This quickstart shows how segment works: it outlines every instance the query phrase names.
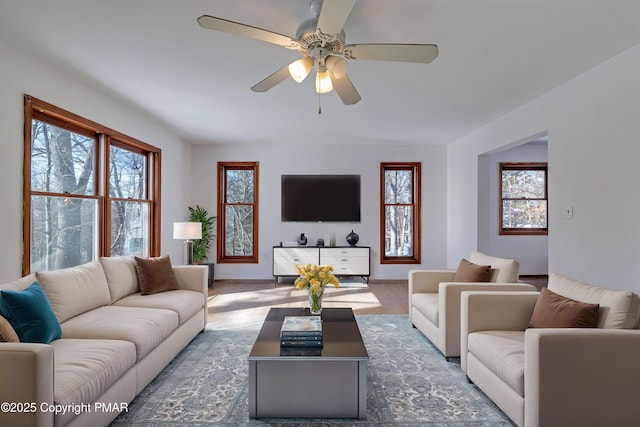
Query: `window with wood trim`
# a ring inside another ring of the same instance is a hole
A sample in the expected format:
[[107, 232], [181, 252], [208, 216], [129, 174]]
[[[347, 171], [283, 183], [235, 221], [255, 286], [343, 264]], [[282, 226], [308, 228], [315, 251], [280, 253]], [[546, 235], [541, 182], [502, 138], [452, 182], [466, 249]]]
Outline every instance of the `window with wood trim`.
[[500, 202], [499, 211], [500, 225], [499, 229], [501, 235], [548, 235], [548, 225], [547, 162], [525, 163], [518, 163], [502, 162], [500, 166]]
[[381, 199], [381, 227], [380, 234], [382, 263], [405, 263], [409, 264], [420, 263], [421, 231], [420, 219], [421, 203], [420, 197], [421, 191], [421, 163], [401, 162], [399, 163], [381, 163], [380, 173]]
[[156, 256], [160, 254], [160, 150], [154, 147], [27, 95], [25, 99], [24, 201], [23, 232], [24, 240], [23, 273], [72, 267], [105, 256], [131, 255]]
[[258, 263], [258, 190], [259, 164], [255, 162], [218, 162], [218, 214], [217, 263]]

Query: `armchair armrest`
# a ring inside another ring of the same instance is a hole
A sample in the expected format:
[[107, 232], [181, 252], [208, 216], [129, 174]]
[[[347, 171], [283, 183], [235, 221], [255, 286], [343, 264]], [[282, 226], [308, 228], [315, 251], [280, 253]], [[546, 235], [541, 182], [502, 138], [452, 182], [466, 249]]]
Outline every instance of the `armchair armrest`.
[[640, 330], [559, 328], [555, 329], [528, 329], [525, 334], [525, 426], [564, 426], [568, 425], [595, 426], [609, 425], [624, 426], [636, 425], [640, 419], [640, 406], [637, 399], [640, 380], [640, 365], [637, 358], [640, 353]]
[[439, 284], [438, 300], [439, 308], [439, 329], [439, 340], [440, 348], [445, 357], [456, 356], [460, 355], [461, 332], [461, 294], [465, 291], [512, 291], [516, 292], [531, 291], [536, 291], [535, 286], [523, 283], [501, 283], [453, 282], [444, 282]]
[[527, 329], [539, 292], [526, 291], [520, 292], [506, 291], [463, 291], [461, 295], [461, 321], [460, 344], [461, 368], [466, 374], [466, 359], [468, 348], [468, 335], [474, 331], [495, 330], [523, 331]]
[[[15, 411], [0, 410], [0, 425], [41, 426], [54, 426], [54, 415], [52, 411], [41, 411], [39, 406], [43, 403], [53, 404], [54, 398], [54, 354], [52, 346], [45, 344], [17, 343], [0, 343], [0, 402], [23, 405], [22, 407], [16, 406]], [[26, 411], [23, 404], [27, 404]]]
[[410, 270], [408, 274], [408, 288], [409, 296], [414, 293], [437, 293], [439, 290], [439, 283], [444, 282], [450, 282], [453, 278], [455, 274], [455, 270]]

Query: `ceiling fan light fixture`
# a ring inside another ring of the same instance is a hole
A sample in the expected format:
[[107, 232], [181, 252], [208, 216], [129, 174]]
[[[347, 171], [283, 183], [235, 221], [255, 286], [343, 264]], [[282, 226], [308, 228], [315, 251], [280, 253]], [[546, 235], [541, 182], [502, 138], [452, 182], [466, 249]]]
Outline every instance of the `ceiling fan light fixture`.
[[293, 62], [289, 66], [289, 72], [291, 76], [296, 82], [300, 83], [308, 76], [310, 72], [313, 67], [313, 61], [310, 57], [306, 57]]
[[322, 94], [331, 92], [333, 90], [333, 86], [329, 72], [325, 70], [326, 71], [318, 71], [316, 75], [316, 92]]

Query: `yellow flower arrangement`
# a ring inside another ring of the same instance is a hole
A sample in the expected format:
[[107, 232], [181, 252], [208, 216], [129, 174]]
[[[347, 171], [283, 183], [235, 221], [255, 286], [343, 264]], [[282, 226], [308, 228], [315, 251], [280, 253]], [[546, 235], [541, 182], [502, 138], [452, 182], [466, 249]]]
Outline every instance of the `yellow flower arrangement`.
[[311, 306], [311, 311], [315, 313], [321, 311], [321, 299], [324, 289], [328, 285], [332, 285], [339, 289], [339, 281], [333, 273], [333, 266], [329, 265], [323, 265], [307, 264], [303, 266], [295, 265], [295, 270], [300, 276], [296, 278], [294, 284], [299, 289], [308, 289]]

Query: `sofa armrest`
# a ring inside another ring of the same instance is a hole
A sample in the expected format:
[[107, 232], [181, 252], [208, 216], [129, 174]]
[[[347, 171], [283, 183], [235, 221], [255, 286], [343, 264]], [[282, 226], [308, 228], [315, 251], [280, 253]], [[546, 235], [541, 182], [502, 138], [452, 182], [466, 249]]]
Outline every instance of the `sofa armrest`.
[[439, 341], [441, 350], [446, 357], [460, 355], [461, 302], [461, 293], [464, 291], [512, 291], [516, 292], [529, 291], [536, 291], [535, 286], [524, 283], [488, 283], [466, 282], [443, 282], [439, 284], [438, 300], [439, 308], [438, 314], [439, 318], [438, 326], [439, 334]]
[[208, 295], [208, 267], [203, 265], [180, 265], [172, 267], [177, 280], [179, 289], [190, 290], [196, 291], [202, 293], [206, 298]]
[[4, 410], [0, 411], [0, 425], [7, 426], [54, 426], [54, 415], [52, 411], [41, 411], [41, 404], [52, 404], [54, 400], [54, 354], [52, 346], [45, 344], [17, 343], [0, 343], [0, 402], [6, 402], [16, 407], [9, 407], [9, 411]]
[[523, 331], [527, 329], [539, 292], [525, 291], [520, 292], [506, 291], [463, 291], [461, 295], [461, 313], [460, 344], [461, 368], [466, 374], [466, 359], [468, 348], [468, 343], [467, 339], [469, 334], [476, 331], [495, 330]]
[[640, 330], [602, 329], [568, 329], [528, 329], [525, 334], [525, 426], [564, 426], [569, 425], [592, 426], [635, 426], [640, 418], [640, 406], [638, 402], [638, 386], [640, 382], [640, 365], [637, 358], [640, 353]]
[[181, 265], [177, 266], [173, 266], [174, 274], [175, 274], [179, 289], [190, 290], [202, 293], [204, 310], [203, 329], [208, 322], [208, 267], [205, 265]]

